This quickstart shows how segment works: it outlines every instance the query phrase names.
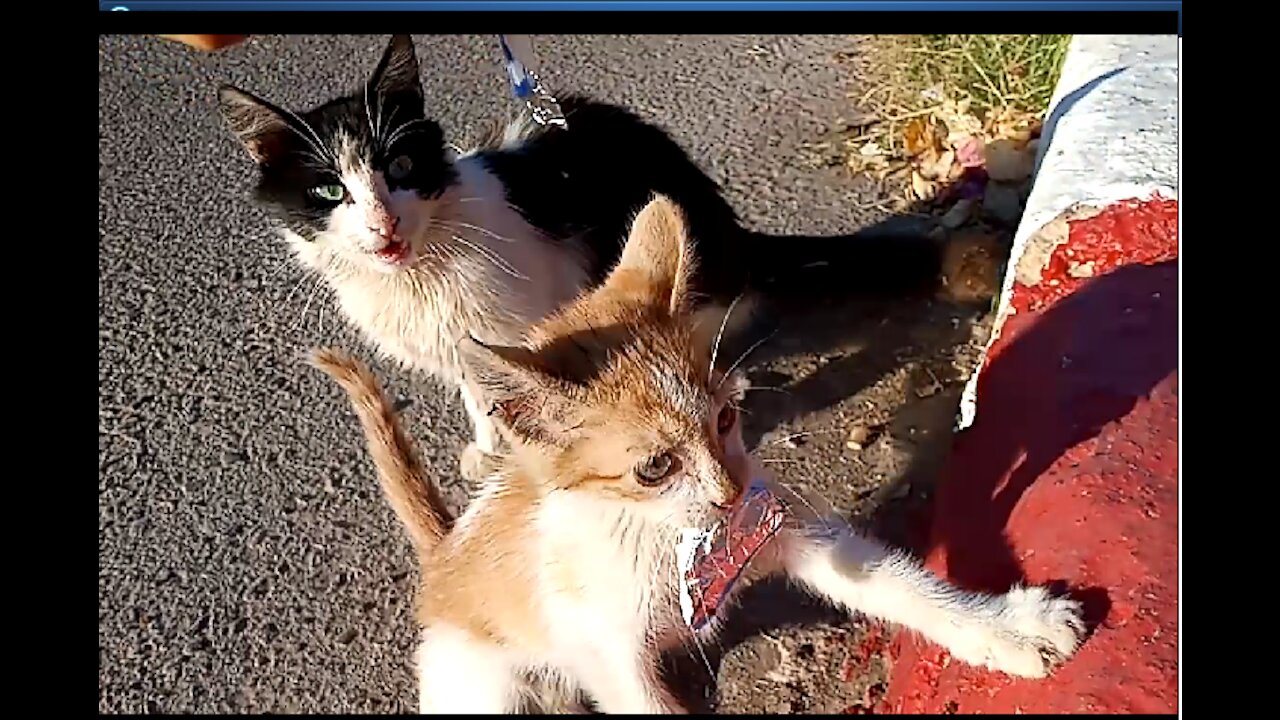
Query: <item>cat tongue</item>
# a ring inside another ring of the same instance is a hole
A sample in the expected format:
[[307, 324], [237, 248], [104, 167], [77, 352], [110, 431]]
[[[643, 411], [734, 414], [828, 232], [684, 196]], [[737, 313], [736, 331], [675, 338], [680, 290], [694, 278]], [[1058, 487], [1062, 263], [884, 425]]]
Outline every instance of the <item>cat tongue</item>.
[[683, 530], [676, 550], [680, 579], [679, 601], [685, 622], [695, 630], [700, 629], [714, 616], [736, 581], [754, 557], [778, 531], [785, 517], [783, 505], [763, 484], [753, 483], [725, 520], [710, 529], [692, 528]]
[[382, 260], [394, 261], [402, 259], [406, 254], [408, 247], [407, 242], [401, 241], [395, 241], [374, 252]]

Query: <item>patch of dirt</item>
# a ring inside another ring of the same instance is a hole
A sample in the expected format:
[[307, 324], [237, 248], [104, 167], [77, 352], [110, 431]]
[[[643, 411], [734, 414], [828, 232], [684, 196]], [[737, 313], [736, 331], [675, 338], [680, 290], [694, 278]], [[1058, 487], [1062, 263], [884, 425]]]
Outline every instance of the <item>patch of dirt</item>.
[[[926, 550], [928, 504], [950, 450], [964, 384], [978, 367], [995, 319], [991, 302], [999, 293], [1013, 234], [1023, 210], [1037, 152], [1040, 115], [1006, 109], [974, 116], [967, 101], [947, 99], [945, 89], [935, 89], [931, 107], [894, 116], [885, 106], [860, 116], [800, 153], [811, 164], [861, 174], [876, 182], [882, 212], [931, 220], [933, 236], [949, 242], [943, 264], [944, 286], [936, 297], [894, 302], [841, 301], [784, 312], [783, 330], [747, 364], [754, 389], [745, 404], [747, 439], [783, 481], [815, 490], [858, 525], [888, 543], [920, 553]], [[885, 690], [891, 668], [887, 648], [892, 629], [864, 617], [849, 617], [780, 582], [749, 588], [718, 647], [707, 650], [708, 661], [676, 662], [671, 678], [716, 713], [871, 713]], [[698, 680], [715, 674], [717, 684]]]
[[[980, 361], [992, 320], [989, 294], [979, 303], [962, 304], [938, 298], [893, 302], [844, 301], [784, 313], [783, 329], [747, 363], [753, 388], [744, 406], [748, 439], [783, 481], [815, 489], [852, 520], [887, 542], [919, 551], [923, 538], [916, 518], [926, 505], [949, 449], [963, 385]], [[885, 649], [891, 630], [863, 617], [846, 617], [781, 581], [749, 587], [718, 646], [674, 660], [667, 674], [692, 702], [721, 713], [816, 713], [867, 712], [883, 692], [889, 670]], [[719, 683], [707, 683], [711, 667]]]
[[787, 714], [804, 713], [840, 713], [849, 707], [878, 696], [884, 686], [886, 669], [875, 642], [882, 634], [863, 620], [846, 626], [795, 628], [772, 635], [759, 635], [744, 643], [726, 659], [721, 669], [722, 685], [719, 712]]

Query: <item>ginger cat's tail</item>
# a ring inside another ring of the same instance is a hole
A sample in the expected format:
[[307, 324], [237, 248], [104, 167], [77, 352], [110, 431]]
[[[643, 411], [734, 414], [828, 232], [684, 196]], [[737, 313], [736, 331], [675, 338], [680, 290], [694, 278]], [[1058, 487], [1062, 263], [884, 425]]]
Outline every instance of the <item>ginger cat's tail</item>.
[[433, 548], [448, 530], [453, 519], [440, 498], [438, 490], [426, 477], [412, 445], [402, 429], [394, 410], [388, 402], [376, 378], [366, 365], [348, 354], [332, 349], [322, 348], [312, 350], [308, 359], [309, 364], [327, 374], [346, 391], [364, 430], [367, 443], [385, 495], [394, 512], [409, 534], [412, 543], [419, 554], [424, 554]]

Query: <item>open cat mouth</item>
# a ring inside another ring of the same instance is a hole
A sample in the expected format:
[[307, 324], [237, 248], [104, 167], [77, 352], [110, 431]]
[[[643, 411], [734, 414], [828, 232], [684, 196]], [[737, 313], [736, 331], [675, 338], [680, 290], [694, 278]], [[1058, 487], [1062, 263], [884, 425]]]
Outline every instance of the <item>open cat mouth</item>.
[[408, 242], [404, 240], [394, 241], [373, 253], [378, 259], [390, 264], [401, 264], [407, 259], [410, 251], [410, 247]]

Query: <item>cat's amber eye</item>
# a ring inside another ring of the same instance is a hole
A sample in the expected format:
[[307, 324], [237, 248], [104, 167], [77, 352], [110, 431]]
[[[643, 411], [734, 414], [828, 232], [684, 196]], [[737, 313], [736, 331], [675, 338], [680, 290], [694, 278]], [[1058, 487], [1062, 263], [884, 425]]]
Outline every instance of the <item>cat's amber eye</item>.
[[668, 477], [677, 467], [676, 458], [669, 452], [663, 452], [646, 460], [636, 467], [635, 472], [639, 481], [643, 484], [652, 486], [660, 483]]
[[391, 178], [399, 180], [408, 176], [412, 169], [412, 160], [406, 155], [400, 155], [391, 161], [388, 167], [388, 173]]
[[731, 404], [726, 404], [720, 410], [717, 417], [717, 431], [722, 435], [730, 431], [733, 427], [737, 419], [737, 408]]
[[317, 199], [327, 202], [341, 202], [346, 196], [346, 192], [345, 187], [341, 184], [327, 184], [315, 186], [309, 190], [310, 194]]

